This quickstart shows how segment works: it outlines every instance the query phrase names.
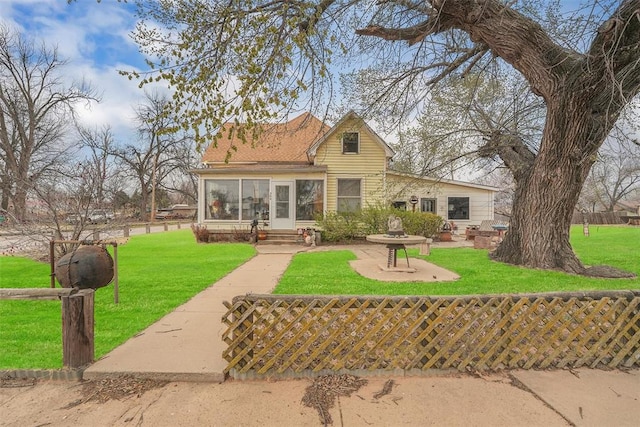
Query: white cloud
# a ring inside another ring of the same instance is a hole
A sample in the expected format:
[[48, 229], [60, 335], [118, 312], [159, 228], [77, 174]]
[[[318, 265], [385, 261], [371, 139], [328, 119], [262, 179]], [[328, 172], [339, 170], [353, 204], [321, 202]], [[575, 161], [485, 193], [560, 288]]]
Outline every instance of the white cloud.
[[68, 84], [86, 79], [101, 96], [103, 102], [79, 106], [78, 113], [83, 124], [91, 127], [96, 126], [110, 125], [119, 140], [127, 142], [135, 138], [135, 128], [133, 108], [143, 100], [144, 94], [135, 81], [130, 81], [126, 77], [119, 75], [118, 70], [136, 70], [143, 66], [144, 62], [129, 34], [134, 29], [136, 21], [131, 5], [110, 1], [80, 0], [69, 5], [65, 0], [0, 0], [0, 6], [3, 11], [0, 22], [19, 29], [25, 36], [32, 37], [38, 43], [43, 41], [51, 48], [56, 47], [60, 58], [69, 61], [64, 70]]

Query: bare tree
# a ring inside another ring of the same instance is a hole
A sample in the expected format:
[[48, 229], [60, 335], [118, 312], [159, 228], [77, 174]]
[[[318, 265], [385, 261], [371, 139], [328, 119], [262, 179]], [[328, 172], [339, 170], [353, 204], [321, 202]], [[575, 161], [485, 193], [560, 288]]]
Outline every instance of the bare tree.
[[0, 150], [3, 160], [2, 189], [2, 205], [8, 207], [8, 200], [12, 200], [15, 217], [19, 220], [25, 220], [27, 215], [26, 204], [28, 193], [36, 184], [56, 163], [67, 147], [63, 140], [69, 129], [69, 124], [73, 122], [74, 107], [78, 102], [96, 99], [87, 85], [83, 82], [69, 86], [63, 84], [62, 73], [66, 62], [59, 57], [55, 49], [49, 49], [43, 44], [39, 46], [14, 30], [0, 25]]
[[[388, 72], [380, 82], [380, 90], [371, 96], [371, 103], [388, 110], [388, 116], [405, 116], [421, 106], [428, 91], [453, 75], [463, 76], [489, 68], [493, 63], [509, 65], [527, 80], [531, 91], [545, 102], [547, 119], [535, 153], [519, 135], [499, 129], [491, 133], [483, 149], [485, 155], [499, 156], [515, 177], [516, 187], [509, 234], [493, 255], [497, 260], [538, 268], [557, 269], [580, 274], [602, 274], [585, 268], [574, 254], [569, 241], [571, 217], [581, 189], [602, 144], [625, 107], [640, 91], [640, 0], [603, 1], [577, 12], [572, 21], [551, 8], [543, 11], [531, 1], [505, 3], [497, 0], [448, 0], [367, 2], [334, 0], [301, 1], [245, 1], [149, 2], [140, 0], [140, 25], [134, 36], [142, 49], [158, 60], [149, 63], [154, 69], [142, 78], [142, 85], [162, 78], [176, 91], [170, 105], [184, 127], [193, 129], [201, 142], [208, 141], [222, 123], [230, 119], [252, 125], [273, 117], [283, 110], [322, 105], [331, 99], [331, 63], [341, 55], [347, 68], [381, 63]], [[569, 29], [564, 31], [548, 31], [540, 23], [548, 14]], [[355, 41], [348, 36], [354, 32], [358, 37]]]
[[593, 212], [601, 210], [611, 212], [615, 210], [616, 205], [640, 189], [640, 147], [623, 139], [626, 135], [618, 133], [618, 138], [610, 138], [601, 149], [583, 189], [579, 204], [583, 209]]
[[156, 189], [165, 187], [165, 181], [183, 166], [185, 153], [190, 153], [190, 148], [193, 144], [193, 139], [178, 127], [171, 116], [166, 115], [167, 98], [156, 93], [146, 95], [146, 101], [136, 108], [139, 140], [137, 144], [128, 144], [113, 151], [113, 155], [125, 166], [130, 177], [136, 181], [140, 197], [140, 213], [144, 219], [148, 219], [147, 214], [148, 206], [151, 213], [150, 219], [154, 219], [156, 207]]
[[[484, 174], [503, 165], [492, 151], [484, 157], [478, 157], [485, 142], [495, 132], [500, 131], [520, 135], [532, 151], [537, 151], [536, 142], [540, 137], [544, 123], [544, 105], [529, 92], [527, 82], [504, 70], [496, 70], [492, 73], [471, 74], [463, 78], [447, 77], [447, 84], [431, 90], [427, 106], [417, 118], [399, 131], [400, 143], [395, 145], [394, 169], [398, 167], [418, 175], [455, 179], [455, 175], [478, 173], [479, 169]], [[377, 87], [377, 83], [361, 78], [361, 73], [356, 73], [348, 80], [354, 87], [349, 102], [354, 102], [365, 108], [367, 100], [363, 95], [370, 92], [371, 84]]]
[[123, 184], [124, 172], [117, 163], [112, 153], [118, 148], [112, 132], [110, 126], [106, 125], [101, 128], [90, 129], [85, 127], [79, 127], [80, 145], [88, 150], [85, 162], [91, 166], [87, 168], [85, 173], [91, 173], [94, 184], [95, 193], [93, 199], [94, 207], [103, 208], [112, 207], [114, 198], [116, 193], [127, 186]]

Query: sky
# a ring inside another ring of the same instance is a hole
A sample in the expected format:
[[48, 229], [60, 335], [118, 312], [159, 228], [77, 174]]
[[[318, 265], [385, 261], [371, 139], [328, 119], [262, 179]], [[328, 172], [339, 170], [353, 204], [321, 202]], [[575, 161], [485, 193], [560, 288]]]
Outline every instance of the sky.
[[86, 79], [100, 96], [101, 102], [77, 107], [82, 123], [90, 127], [110, 125], [117, 139], [123, 142], [130, 138], [135, 138], [134, 108], [144, 100], [144, 92], [137, 87], [137, 83], [118, 74], [118, 70], [137, 70], [146, 69], [143, 56], [138, 52], [138, 47], [129, 36], [136, 23], [132, 6], [112, 0], [102, 0], [101, 4], [94, 0], [79, 0], [68, 5], [66, 0], [0, 0], [0, 22], [15, 28], [38, 43], [44, 41], [49, 48], [57, 47], [60, 58], [68, 61], [64, 78], [70, 81]]

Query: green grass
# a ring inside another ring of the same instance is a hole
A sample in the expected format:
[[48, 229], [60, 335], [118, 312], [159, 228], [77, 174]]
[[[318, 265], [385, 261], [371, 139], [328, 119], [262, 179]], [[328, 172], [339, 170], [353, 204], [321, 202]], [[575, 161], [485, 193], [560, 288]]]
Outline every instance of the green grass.
[[[296, 255], [274, 291], [278, 294], [367, 295], [454, 295], [592, 290], [640, 289], [640, 279], [596, 279], [550, 271], [528, 269], [494, 262], [489, 259], [486, 250], [477, 250], [470, 248], [460, 248], [444, 249], [434, 248], [429, 257], [420, 257], [414, 248], [409, 251], [411, 256], [418, 257], [455, 272], [462, 277], [457, 282], [415, 283], [382, 282], [362, 277], [351, 269], [348, 262], [357, 258], [350, 250], [325, 252], [303, 253]], [[640, 228], [603, 226], [590, 226], [590, 237], [583, 236], [581, 227], [573, 227], [571, 236], [574, 249], [584, 264], [589, 265], [604, 264], [614, 266], [640, 275]]]
[[[114, 305], [112, 285], [96, 291], [95, 311], [96, 357], [102, 356], [198, 293], [255, 254], [255, 249], [249, 244], [197, 244], [189, 229], [132, 237], [128, 243], [119, 247], [120, 303]], [[435, 248], [426, 260], [458, 273], [462, 278], [456, 282], [438, 283], [396, 283], [380, 282], [362, 277], [351, 269], [348, 262], [357, 258], [346, 248], [341, 250], [297, 254], [273, 293], [282, 294], [323, 294], [327, 295], [350, 294], [375, 295], [450, 295], [622, 289], [640, 289], [640, 279], [594, 279], [554, 272], [526, 269], [490, 261], [486, 251], [467, 248], [447, 249]], [[0, 369], [43, 369], [60, 368], [62, 363], [60, 301], [18, 301], [0, 300]], [[572, 228], [572, 245], [581, 259], [586, 265], [608, 264], [640, 275], [640, 228], [591, 226], [591, 236], [583, 237], [581, 227]], [[0, 287], [49, 287], [49, 264], [16, 257], [0, 257]], [[411, 249], [409, 255], [419, 257], [418, 251]]]
[[[119, 287], [119, 304], [114, 304], [114, 291], [112, 285], [97, 290], [95, 297], [95, 351], [97, 359], [180, 305], [222, 277], [255, 254], [255, 248], [246, 244], [223, 244], [209, 245], [197, 244], [190, 229], [132, 237], [128, 243], [118, 247]], [[62, 364], [60, 301], [0, 300], [0, 369], [60, 368]], [[0, 257], [0, 287], [7, 288], [36, 287], [45, 288], [50, 286], [50, 265], [16, 257]]]

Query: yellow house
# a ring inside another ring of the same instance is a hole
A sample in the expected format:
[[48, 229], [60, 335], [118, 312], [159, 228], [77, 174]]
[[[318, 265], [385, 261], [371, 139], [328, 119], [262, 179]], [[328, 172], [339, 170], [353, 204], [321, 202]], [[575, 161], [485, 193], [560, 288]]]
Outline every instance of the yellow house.
[[458, 225], [476, 225], [493, 218], [493, 202], [496, 188], [450, 180], [436, 180], [393, 171], [388, 168], [395, 152], [356, 113], [350, 112], [331, 128], [309, 113], [305, 113], [286, 123], [269, 125], [258, 138], [243, 143], [236, 134], [229, 135], [230, 123], [221, 129], [222, 138], [207, 148], [202, 159], [202, 168], [193, 171], [199, 176], [198, 222], [212, 229], [229, 229], [250, 225], [255, 218], [272, 230], [292, 230], [314, 226], [315, 212], [351, 211], [368, 206], [394, 205], [401, 208], [433, 212]]

